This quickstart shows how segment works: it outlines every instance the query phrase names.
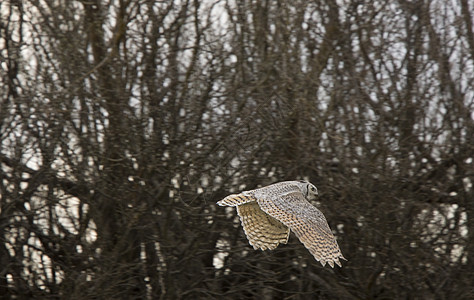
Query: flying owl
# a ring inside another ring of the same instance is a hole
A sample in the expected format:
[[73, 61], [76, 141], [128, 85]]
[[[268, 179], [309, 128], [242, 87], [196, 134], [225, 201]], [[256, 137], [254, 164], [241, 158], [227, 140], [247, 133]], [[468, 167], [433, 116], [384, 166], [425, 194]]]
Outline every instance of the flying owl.
[[286, 181], [273, 184], [265, 187], [230, 195], [217, 203], [218, 205], [236, 207], [242, 226], [250, 244], [254, 249], [273, 250], [281, 243], [286, 244], [289, 238], [290, 228], [310, 252], [324, 267], [327, 262], [332, 268], [336, 264], [341, 267], [340, 259], [344, 259], [336, 240], [322, 212], [307, 201], [316, 199], [318, 191], [314, 185], [306, 181]]

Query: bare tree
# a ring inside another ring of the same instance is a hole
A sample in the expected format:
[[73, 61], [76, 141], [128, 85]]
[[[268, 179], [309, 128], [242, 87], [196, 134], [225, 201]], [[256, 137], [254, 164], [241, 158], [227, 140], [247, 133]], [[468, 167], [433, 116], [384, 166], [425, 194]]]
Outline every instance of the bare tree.
[[[400, 1], [388, 3], [381, 1], [231, 1], [88, 1], [2, 1], [0, 29], [0, 231], [0, 294], [13, 298], [129, 299], [244, 298], [282, 299], [469, 298], [474, 297], [474, 194], [473, 190], [474, 124], [472, 5], [467, 1]], [[295, 239], [271, 252], [256, 252], [248, 245], [234, 212], [216, 207], [215, 202], [231, 193], [281, 180], [307, 178], [318, 186], [322, 194], [319, 206], [324, 211], [348, 262], [340, 269], [321, 268]]]

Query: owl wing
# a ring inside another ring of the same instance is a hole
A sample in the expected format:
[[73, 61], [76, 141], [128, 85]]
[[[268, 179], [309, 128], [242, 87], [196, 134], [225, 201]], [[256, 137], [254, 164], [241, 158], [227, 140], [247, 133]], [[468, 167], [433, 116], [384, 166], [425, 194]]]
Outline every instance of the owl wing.
[[331, 231], [324, 215], [315, 207], [307, 201], [301, 192], [297, 191], [291, 191], [280, 195], [266, 196], [263, 194], [256, 195], [257, 201], [261, 209], [291, 229], [299, 239], [315, 258], [318, 262], [319, 260], [323, 266], [327, 263], [332, 267], [336, 264], [341, 267], [340, 258], [345, 260], [342, 254], [335, 238]]
[[264, 250], [268, 249], [273, 250], [281, 243], [287, 244], [289, 233], [289, 228], [276, 219], [261, 210], [259, 206], [256, 202], [250, 202], [245, 204], [237, 206], [237, 212], [240, 218], [242, 226], [250, 244], [255, 249], [259, 249]]

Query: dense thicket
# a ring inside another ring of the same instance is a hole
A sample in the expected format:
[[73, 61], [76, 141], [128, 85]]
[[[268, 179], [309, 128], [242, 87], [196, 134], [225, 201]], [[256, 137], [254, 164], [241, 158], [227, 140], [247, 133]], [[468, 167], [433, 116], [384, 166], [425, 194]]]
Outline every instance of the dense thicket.
[[[474, 298], [474, 64], [473, 5], [468, 1], [353, 1], [185, 0], [175, 1], [89, 0], [7, 1], [0, 2], [0, 294], [15, 299], [40, 298], [87, 299], [247, 299], [461, 299]], [[347, 262], [342, 269], [322, 268], [295, 238], [272, 252], [254, 251], [248, 244], [233, 210], [217, 207], [214, 203], [229, 193], [287, 179], [308, 179], [320, 188], [320, 206], [335, 233]]]

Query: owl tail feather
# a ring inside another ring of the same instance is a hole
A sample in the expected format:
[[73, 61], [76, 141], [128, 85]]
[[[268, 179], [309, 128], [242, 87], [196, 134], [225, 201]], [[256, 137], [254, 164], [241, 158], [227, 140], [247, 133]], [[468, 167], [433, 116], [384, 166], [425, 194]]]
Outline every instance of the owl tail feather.
[[221, 200], [216, 203], [220, 206], [229, 206], [233, 207], [241, 205], [247, 203], [252, 202], [257, 200], [253, 197], [244, 193], [240, 193], [242, 194], [233, 194], [226, 197], [222, 200]]

